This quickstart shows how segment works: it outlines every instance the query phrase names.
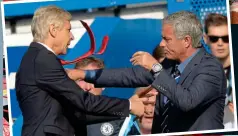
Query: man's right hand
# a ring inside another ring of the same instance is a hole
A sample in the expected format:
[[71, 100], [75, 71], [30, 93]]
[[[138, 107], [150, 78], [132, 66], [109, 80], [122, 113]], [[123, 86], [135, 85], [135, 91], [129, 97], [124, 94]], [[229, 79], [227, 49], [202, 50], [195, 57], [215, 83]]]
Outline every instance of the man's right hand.
[[142, 98], [139, 98], [138, 94], [136, 94], [132, 96], [129, 100], [131, 104], [131, 106], [130, 113], [135, 115], [139, 117], [143, 116], [144, 112], [144, 107], [143, 100], [140, 99]]

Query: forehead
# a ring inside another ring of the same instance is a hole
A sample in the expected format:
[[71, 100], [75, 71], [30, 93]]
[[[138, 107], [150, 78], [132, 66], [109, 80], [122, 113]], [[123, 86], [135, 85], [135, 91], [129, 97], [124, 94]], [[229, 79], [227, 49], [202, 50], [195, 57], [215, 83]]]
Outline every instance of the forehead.
[[164, 23], [162, 27], [162, 35], [165, 36], [173, 35], [174, 34], [173, 27], [171, 24], [168, 24]]
[[228, 33], [228, 26], [226, 25], [222, 25], [220, 26], [210, 26], [208, 29], [208, 34], [219, 35], [217, 36], [222, 35], [220, 36], [224, 35], [227, 35]]
[[71, 28], [71, 24], [70, 21], [66, 20], [65, 22], [64, 20], [64, 27], [69, 28]]
[[92, 63], [86, 66], [81, 68], [83, 70], [93, 70], [98, 69], [100, 68], [96, 66], [96, 65]]

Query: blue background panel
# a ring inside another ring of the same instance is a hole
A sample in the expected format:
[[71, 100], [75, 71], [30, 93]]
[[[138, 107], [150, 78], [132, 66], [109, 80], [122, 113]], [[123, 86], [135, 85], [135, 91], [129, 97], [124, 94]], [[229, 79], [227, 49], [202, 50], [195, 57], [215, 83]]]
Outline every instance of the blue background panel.
[[57, 1], [53, 1], [37, 2], [12, 4], [5, 4], [4, 7], [5, 16], [8, 17], [14, 16], [31, 15], [34, 13], [35, 9], [36, 9], [42, 6], [51, 5], [55, 5], [60, 7], [66, 10], [71, 11], [81, 10], [95, 8], [101, 8], [117, 6], [130, 4], [143, 3], [151, 2], [166, 1], [164, 0], [102, 0], [61, 0], [63, 1], [58, 0]]

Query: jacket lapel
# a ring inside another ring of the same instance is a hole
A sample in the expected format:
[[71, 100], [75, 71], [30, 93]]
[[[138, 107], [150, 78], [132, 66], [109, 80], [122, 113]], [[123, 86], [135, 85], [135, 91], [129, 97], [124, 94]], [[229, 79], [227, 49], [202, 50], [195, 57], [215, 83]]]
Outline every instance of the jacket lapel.
[[180, 77], [179, 82], [177, 83], [182, 84], [188, 76], [192, 71], [192, 70], [196, 65], [200, 63], [203, 57], [206, 52], [204, 48], [200, 48], [200, 51], [193, 57], [195, 58], [191, 58], [193, 59], [188, 63]]

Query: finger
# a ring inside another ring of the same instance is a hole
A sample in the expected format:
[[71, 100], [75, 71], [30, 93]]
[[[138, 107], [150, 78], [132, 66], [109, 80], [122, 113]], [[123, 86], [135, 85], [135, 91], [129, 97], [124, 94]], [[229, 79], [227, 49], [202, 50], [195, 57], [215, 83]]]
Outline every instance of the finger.
[[140, 90], [135, 93], [140, 97], [144, 96], [146, 94], [154, 88], [150, 86], [149, 88]]
[[130, 59], [130, 61], [136, 61], [141, 60], [141, 56], [139, 55], [140, 56], [135, 56]]
[[139, 52], [134, 53], [132, 57], [139, 56], [137, 55], [141, 55], [145, 52], [141, 51], [137, 51]]
[[151, 95], [154, 96], [158, 95], [158, 91], [151, 91]]
[[139, 98], [143, 103], [148, 101], [148, 97], [142, 97], [140, 98]]
[[137, 60], [133, 60], [132, 63], [134, 65], [135, 65], [139, 62]]
[[140, 63], [136, 60], [134, 60], [133, 62], [132, 60], [132, 65], [138, 65]]

